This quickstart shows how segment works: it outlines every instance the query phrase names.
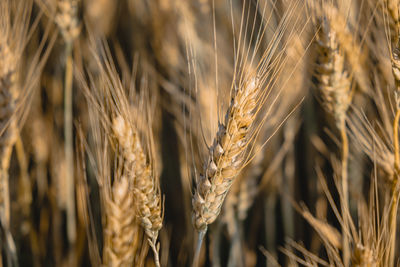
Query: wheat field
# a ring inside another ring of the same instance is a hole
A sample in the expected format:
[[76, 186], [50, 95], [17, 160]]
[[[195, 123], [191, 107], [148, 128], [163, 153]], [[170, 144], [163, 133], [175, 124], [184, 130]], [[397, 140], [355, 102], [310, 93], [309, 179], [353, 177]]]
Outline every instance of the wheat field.
[[213, 267], [282, 266], [342, 266], [375, 267], [400, 266], [399, 202], [400, 198], [400, 0], [17, 0], [0, 0], [0, 266], [209, 266]]

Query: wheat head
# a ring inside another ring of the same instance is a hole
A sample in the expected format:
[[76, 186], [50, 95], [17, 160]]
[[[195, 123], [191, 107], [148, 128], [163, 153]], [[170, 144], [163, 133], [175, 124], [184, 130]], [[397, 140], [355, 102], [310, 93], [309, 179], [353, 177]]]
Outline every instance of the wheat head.
[[223, 202], [234, 179], [237, 175], [245, 162], [245, 152], [250, 136], [249, 136], [251, 127], [255, 119], [255, 115], [257, 106], [257, 98], [259, 91], [258, 79], [254, 78], [249, 80], [240, 87], [235, 90], [229, 107], [226, 113], [224, 123], [219, 125], [219, 129], [210, 148], [208, 157], [204, 165], [203, 172], [200, 176], [195, 193], [192, 200], [194, 209], [193, 217], [195, 228], [200, 231], [204, 231], [210, 223], [214, 222], [220, 212]]
[[135, 205], [143, 228], [149, 239], [149, 243], [156, 252], [155, 246], [157, 241], [158, 233], [162, 226], [162, 205], [159, 187], [157, 180], [153, 175], [152, 166], [147, 162], [147, 158], [141, 143], [136, 129], [130, 124], [120, 115], [113, 119], [113, 131], [121, 147], [124, 160], [124, 168], [133, 179], [133, 184], [134, 196], [136, 201]]
[[351, 92], [350, 88], [351, 83], [347, 72], [344, 66], [344, 58], [340, 50], [339, 44], [336, 37], [336, 32], [331, 29], [328, 18], [323, 18], [321, 21], [320, 28], [317, 39], [318, 63], [316, 68], [319, 92], [321, 93], [323, 104], [329, 113], [333, 115], [338, 125], [345, 119], [347, 110], [351, 102]]

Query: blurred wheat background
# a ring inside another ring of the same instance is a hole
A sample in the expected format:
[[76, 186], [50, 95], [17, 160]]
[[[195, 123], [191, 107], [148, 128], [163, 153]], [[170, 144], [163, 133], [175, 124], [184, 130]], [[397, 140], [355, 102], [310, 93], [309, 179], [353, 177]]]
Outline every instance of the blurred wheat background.
[[400, 237], [398, 211], [400, 192], [400, 156], [399, 133], [400, 107], [400, 0], [38, 0], [0, 0], [0, 266], [7, 266], [304, 266], [357, 266], [361, 267], [396, 266], [400, 264]]

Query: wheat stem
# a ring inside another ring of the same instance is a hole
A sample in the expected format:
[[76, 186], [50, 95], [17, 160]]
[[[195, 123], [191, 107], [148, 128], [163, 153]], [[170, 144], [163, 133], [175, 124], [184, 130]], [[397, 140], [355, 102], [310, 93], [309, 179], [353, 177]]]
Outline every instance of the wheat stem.
[[231, 267], [238, 266], [236, 267], [245, 266], [245, 262], [242, 244], [242, 234], [243, 230], [242, 228], [243, 222], [239, 220], [237, 216], [236, 217], [235, 215], [233, 224], [234, 223], [236, 228], [236, 232], [235, 232], [231, 241], [230, 247], [229, 250], [229, 256], [227, 266]]
[[393, 129], [394, 151], [395, 157], [394, 168], [395, 170], [391, 190], [392, 197], [392, 201], [390, 209], [390, 219], [389, 219], [391, 235], [390, 240], [390, 245], [389, 262], [394, 264], [395, 251], [396, 241], [397, 215], [398, 205], [399, 192], [398, 185], [398, 180], [399, 168], [400, 164], [398, 132], [400, 116], [400, 108], [397, 109], [393, 124]]
[[342, 243], [343, 253], [343, 259], [345, 266], [348, 266], [350, 259], [350, 253], [349, 242], [347, 234], [349, 231], [349, 223], [348, 216], [346, 215], [349, 211], [349, 203], [348, 180], [348, 161], [349, 151], [348, 138], [346, 128], [346, 120], [344, 116], [340, 123], [340, 128], [342, 143], [342, 170], [341, 170], [343, 201], [342, 205], [343, 223], [344, 223], [343, 228], [342, 240], [343, 244]]
[[155, 266], [158, 267], [160, 267], [159, 252], [159, 250], [157, 246], [157, 239], [156, 237], [154, 238], [152, 239], [154, 240], [148, 239], [148, 242], [153, 251], [154, 257]]
[[203, 229], [198, 231], [198, 239], [196, 245], [194, 257], [192, 267], [196, 267], [199, 266], [199, 259], [202, 246], [203, 241], [205, 236], [207, 232], [207, 227], [206, 227]]
[[73, 79], [73, 67], [72, 46], [72, 42], [66, 42], [65, 52], [66, 62], [65, 68], [64, 99], [64, 120], [65, 154], [67, 169], [66, 177], [67, 181], [67, 186], [66, 190], [68, 195], [67, 199], [67, 233], [68, 239], [70, 244], [74, 244], [76, 239], [75, 205], [74, 180], [73, 150], [73, 89], [72, 83]]
[[398, 200], [399, 196], [398, 183], [398, 176], [397, 172], [395, 175], [396, 177], [393, 182], [391, 190], [392, 196], [392, 201], [390, 209], [390, 230], [391, 234], [390, 239], [390, 246], [389, 263], [393, 263], [393, 265], [395, 265], [395, 261], [394, 256], [395, 258], [396, 237], [397, 220]]

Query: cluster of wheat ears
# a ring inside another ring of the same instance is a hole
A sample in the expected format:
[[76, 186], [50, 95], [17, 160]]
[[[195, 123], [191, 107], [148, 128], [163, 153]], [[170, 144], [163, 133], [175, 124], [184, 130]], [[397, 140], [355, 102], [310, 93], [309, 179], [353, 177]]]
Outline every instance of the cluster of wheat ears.
[[0, 266], [347, 266], [374, 267], [397, 266], [400, 262], [400, 237], [398, 211], [400, 192], [400, 156], [399, 133], [400, 109], [400, 0], [38, 0], [0, 0]]

